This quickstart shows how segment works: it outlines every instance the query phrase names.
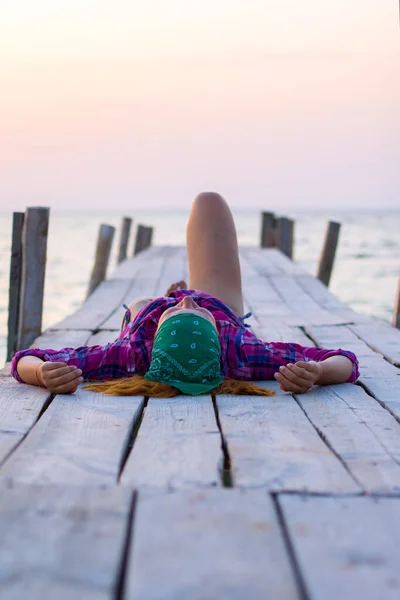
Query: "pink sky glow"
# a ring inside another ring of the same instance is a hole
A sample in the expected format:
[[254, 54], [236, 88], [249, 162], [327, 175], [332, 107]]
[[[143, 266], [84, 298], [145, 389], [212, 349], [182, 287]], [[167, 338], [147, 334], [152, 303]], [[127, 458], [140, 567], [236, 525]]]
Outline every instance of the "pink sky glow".
[[316, 208], [400, 209], [400, 102], [399, 9], [397, 0], [202, 0], [201, 4], [182, 0], [112, 1], [95, 0], [17, 0], [0, 2], [0, 210], [23, 209], [26, 205], [43, 204], [58, 209], [184, 208], [197, 191], [216, 188], [237, 207], [304, 209]]

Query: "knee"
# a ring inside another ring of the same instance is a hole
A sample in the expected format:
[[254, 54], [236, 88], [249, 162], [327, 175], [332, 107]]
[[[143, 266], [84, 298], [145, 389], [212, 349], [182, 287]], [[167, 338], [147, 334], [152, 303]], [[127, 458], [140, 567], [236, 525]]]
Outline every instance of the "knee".
[[226, 202], [223, 197], [219, 194], [214, 192], [200, 192], [195, 198], [193, 202], [193, 206], [199, 207], [206, 210], [217, 209], [222, 206], [226, 206]]

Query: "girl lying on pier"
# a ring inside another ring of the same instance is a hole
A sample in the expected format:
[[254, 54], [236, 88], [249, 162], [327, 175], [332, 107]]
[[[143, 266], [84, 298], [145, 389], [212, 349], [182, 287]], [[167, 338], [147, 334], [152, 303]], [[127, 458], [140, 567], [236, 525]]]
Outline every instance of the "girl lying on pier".
[[340, 349], [328, 350], [302, 346], [294, 343], [263, 341], [255, 336], [243, 321], [250, 315], [242, 316], [244, 312], [237, 240], [233, 217], [224, 199], [216, 193], [202, 193], [194, 200], [187, 228], [187, 247], [189, 270], [189, 290], [184, 281], [173, 285], [162, 298], [138, 298], [127, 307], [121, 332], [115, 341], [106, 345], [55, 350], [30, 349], [18, 352], [12, 360], [12, 374], [18, 381], [45, 387], [52, 393], [73, 393], [82, 381], [103, 381], [86, 385], [87, 389], [118, 395], [145, 395], [155, 397], [170, 397], [181, 393], [195, 395], [211, 392], [262, 395], [273, 395], [271, 391], [256, 385], [250, 381], [276, 379], [284, 392], [305, 393], [315, 384], [321, 385], [355, 381], [359, 375], [357, 357], [351, 352]]

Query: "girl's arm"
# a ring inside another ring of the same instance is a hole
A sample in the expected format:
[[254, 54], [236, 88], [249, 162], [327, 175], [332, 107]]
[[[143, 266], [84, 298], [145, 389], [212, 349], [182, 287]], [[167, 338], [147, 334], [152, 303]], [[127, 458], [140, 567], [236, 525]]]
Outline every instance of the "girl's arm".
[[295, 391], [299, 393], [306, 391], [315, 384], [324, 385], [346, 382], [355, 382], [359, 375], [357, 356], [350, 351], [341, 349], [331, 350], [312, 347], [306, 347], [299, 344], [284, 342], [264, 342], [249, 333], [244, 335], [243, 352], [243, 365], [248, 378], [258, 380], [277, 379], [285, 391]]
[[31, 385], [35, 385], [47, 388], [50, 393], [74, 393], [83, 379], [81, 376], [82, 371], [75, 366], [70, 366], [63, 362], [57, 362], [43, 361], [40, 357], [29, 355], [21, 358], [17, 364], [17, 372], [22, 381]]
[[105, 380], [125, 376], [129, 373], [135, 372], [135, 352], [131, 347], [128, 339], [119, 339], [114, 342], [103, 346], [84, 346], [77, 348], [65, 348], [60, 350], [35, 348], [17, 352], [12, 361], [11, 374], [19, 382], [46, 387], [50, 392], [65, 393], [63, 385], [70, 384], [68, 392], [75, 390], [79, 384], [79, 379]]
[[307, 362], [303, 361], [299, 361], [294, 364], [289, 363], [285, 366], [281, 366], [278, 371], [274, 375], [275, 379], [280, 383], [280, 387], [284, 391], [299, 393], [304, 393], [311, 389], [314, 384], [321, 385], [325, 385], [341, 383], [348, 381], [351, 376], [353, 369], [353, 363], [350, 359], [343, 355], [334, 355], [320, 362], [312, 361]]

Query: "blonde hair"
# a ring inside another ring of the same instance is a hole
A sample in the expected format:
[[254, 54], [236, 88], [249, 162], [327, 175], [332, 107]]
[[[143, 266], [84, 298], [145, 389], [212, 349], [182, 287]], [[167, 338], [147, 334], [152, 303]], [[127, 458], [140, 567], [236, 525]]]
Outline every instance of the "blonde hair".
[[[84, 389], [97, 392], [104, 394], [121, 396], [128, 395], [140, 395], [158, 398], [170, 398], [181, 394], [180, 390], [170, 385], [154, 381], [149, 381], [142, 375], [135, 375], [130, 377], [112, 380], [105, 382], [95, 382], [87, 384]], [[219, 386], [208, 393], [221, 394], [253, 395], [262, 396], [272, 396], [276, 394], [272, 390], [258, 386], [252, 382], [229, 379], [225, 379]]]

